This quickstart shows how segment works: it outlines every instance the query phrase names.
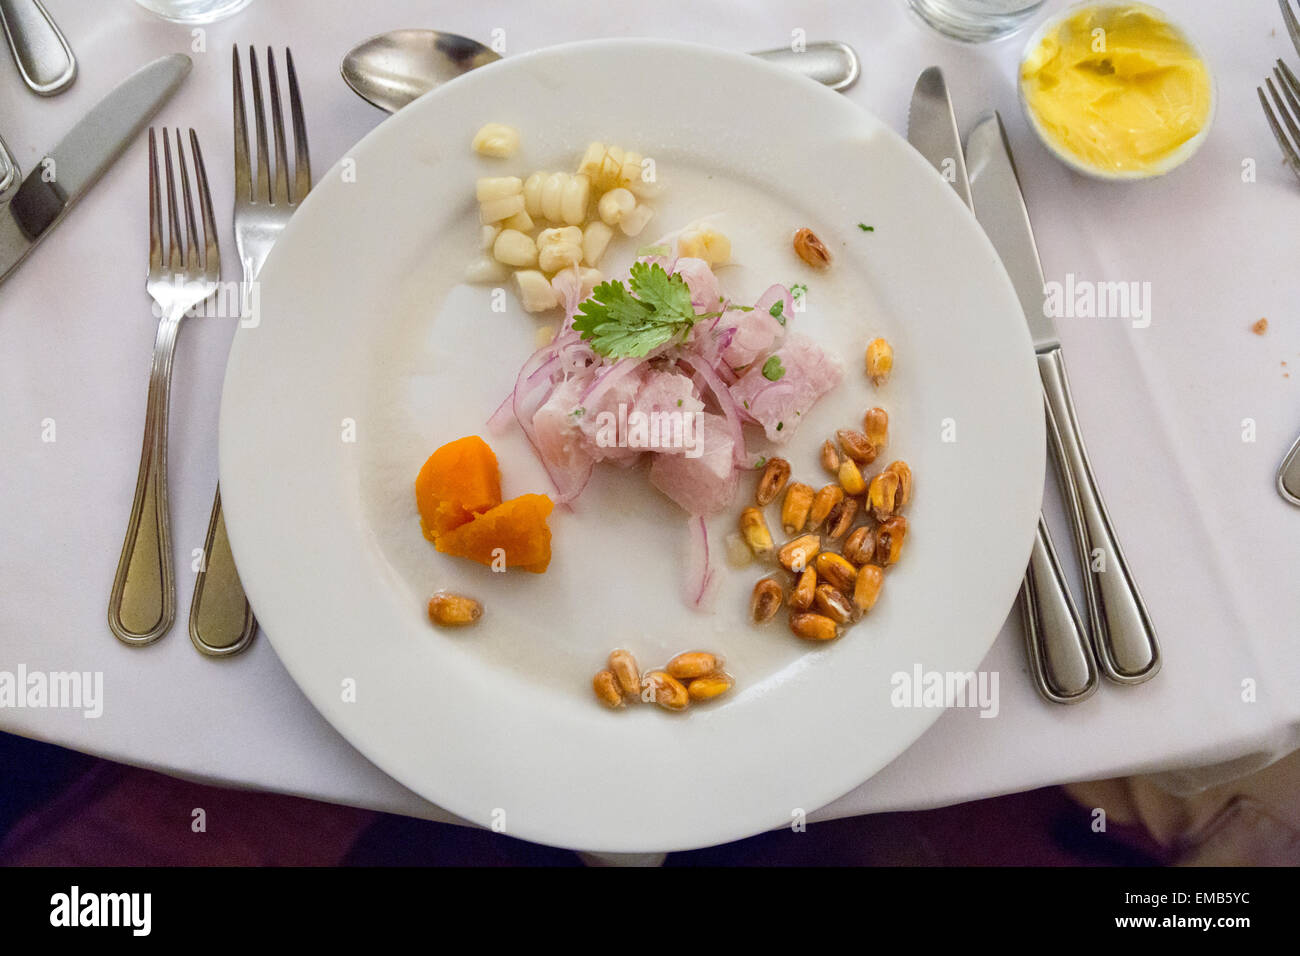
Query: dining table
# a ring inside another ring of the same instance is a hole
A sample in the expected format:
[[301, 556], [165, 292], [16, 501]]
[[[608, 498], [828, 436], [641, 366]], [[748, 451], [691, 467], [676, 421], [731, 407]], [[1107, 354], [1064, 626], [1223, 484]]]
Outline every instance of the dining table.
[[[862, 60], [861, 78], [842, 95], [905, 135], [909, 97], [922, 69], [942, 66], [963, 134], [989, 109], [999, 109], [1009, 133], [1048, 282], [1065, 289], [1119, 282], [1141, 292], [1142, 309], [1110, 317], [1078, 309], [1057, 319], [1080, 423], [1110, 514], [1159, 637], [1164, 665], [1154, 679], [1130, 687], [1107, 682], [1087, 701], [1066, 707], [1042, 700], [1029, 678], [1020, 616], [1013, 608], [980, 669], [1000, 676], [996, 710], [951, 707], [901, 757], [833, 802], [809, 812], [809, 821], [940, 806], [1070, 782], [1149, 774], [1172, 793], [1187, 794], [1252, 773], [1300, 747], [1300, 511], [1277, 494], [1274, 472], [1300, 430], [1300, 180], [1282, 161], [1255, 94], [1278, 58], [1300, 65], [1273, 1], [1164, 0], [1162, 6], [1196, 38], [1216, 79], [1217, 109], [1209, 135], [1192, 160], [1160, 178], [1126, 184], [1088, 179], [1066, 168], [1031, 132], [1018, 100], [1018, 68], [1029, 30], [991, 44], [967, 45], [938, 35], [899, 0], [750, 0], [741, 16], [731, 0], [665, 0], [652, 4], [521, 3], [496, 0], [442, 6], [416, 0], [255, 0], [235, 16], [199, 27], [164, 21], [130, 0], [45, 0], [79, 59], [77, 82], [59, 97], [39, 98], [24, 87], [12, 62], [0, 62], [0, 133], [24, 173], [103, 95], [138, 66], [170, 52], [190, 55], [193, 72], [153, 123], [198, 131], [204, 146], [223, 250], [234, 250], [230, 47], [292, 47], [307, 117], [313, 166], [321, 178], [386, 117], [343, 84], [338, 65], [351, 46], [385, 30], [425, 26], [481, 39], [508, 58], [573, 40], [628, 36], [675, 38], [742, 52], [832, 39], [853, 45]], [[0, 708], [0, 730], [182, 778], [450, 822], [464, 822], [383, 774], [315, 711], [261, 633], [241, 655], [218, 660], [196, 654], [184, 627], [218, 473], [218, 422], [224, 370], [238, 320], [213, 316], [187, 322], [177, 347], [171, 397], [170, 492], [178, 616], [170, 635], [143, 649], [114, 640], [105, 612], [133, 493], [155, 321], [145, 292], [147, 155], [141, 136], [0, 291], [0, 673], [82, 671], [102, 675], [102, 712], [10, 702]], [[1056, 483], [1045, 476], [1045, 508], [1076, 596], [1083, 594]], [[829, 735], [872, 734], [872, 727], [837, 726]], [[1027, 29], [1067, 4], [1049, 0]], [[223, 257], [226, 280], [239, 278], [234, 254]], [[734, 116], [719, 121], [762, 124], [762, 117]]]

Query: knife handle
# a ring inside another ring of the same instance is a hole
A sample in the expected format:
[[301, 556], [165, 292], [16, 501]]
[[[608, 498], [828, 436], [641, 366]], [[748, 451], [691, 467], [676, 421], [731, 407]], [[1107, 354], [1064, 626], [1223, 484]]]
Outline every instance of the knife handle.
[[174, 623], [176, 597], [172, 557], [167, 482], [167, 439], [170, 372], [180, 318], [164, 318], [159, 323], [152, 363], [142, 450], [132, 510], [110, 597], [107, 623], [117, 639], [131, 646], [149, 645], [164, 635]]
[[203, 562], [197, 577], [189, 617], [189, 633], [194, 646], [205, 655], [219, 657], [237, 654], [249, 646], [256, 632], [257, 622], [245, 595], [233, 558], [224, 522], [219, 486], [214, 497], [203, 554]]
[[1049, 429], [1075, 532], [1093, 635], [1093, 646], [1103, 675], [1116, 683], [1135, 684], [1148, 680], [1160, 670], [1161, 658], [1155, 631], [1111, 523], [1082, 439], [1060, 347], [1038, 353], [1038, 363], [1048, 407]]
[[1031, 676], [1040, 695], [1051, 702], [1065, 704], [1081, 702], [1091, 696], [1098, 687], [1097, 670], [1087, 643], [1085, 626], [1069, 593], [1048, 528], [1040, 515], [1035, 541], [1020, 593], [1020, 600]]
[[76, 60], [64, 36], [39, 0], [0, 0], [0, 18], [7, 34], [9, 45], [26, 85], [38, 95], [53, 96], [67, 89], [75, 79], [77, 68]]

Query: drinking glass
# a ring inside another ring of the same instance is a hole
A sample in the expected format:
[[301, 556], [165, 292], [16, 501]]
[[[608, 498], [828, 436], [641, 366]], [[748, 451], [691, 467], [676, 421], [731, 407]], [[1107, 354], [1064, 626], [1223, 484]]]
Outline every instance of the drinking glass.
[[144, 8], [166, 19], [181, 23], [209, 23], [231, 15], [241, 10], [249, 4], [252, 0], [135, 0]]
[[1046, 0], [906, 0], [911, 8], [929, 25], [945, 35], [967, 42], [984, 42], [1002, 38], [1019, 30], [1043, 5]]

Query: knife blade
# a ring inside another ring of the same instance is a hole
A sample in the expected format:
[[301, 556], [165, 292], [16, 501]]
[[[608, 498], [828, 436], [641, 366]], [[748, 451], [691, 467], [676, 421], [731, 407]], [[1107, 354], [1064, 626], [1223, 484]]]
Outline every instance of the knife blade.
[[[1078, 703], [1095, 693], [1098, 685], [1097, 670], [1086, 639], [1086, 629], [1070, 594], [1050, 532], [1041, 515], [1019, 597], [1031, 677], [1038, 693], [1054, 703]], [[919, 76], [909, 109], [908, 140], [948, 180], [968, 207], [973, 209], [970, 187], [959, 131], [945, 77], [939, 67], [929, 67]]]
[[180, 85], [191, 69], [190, 57], [179, 53], [160, 58], [135, 72], [101, 100], [25, 178], [7, 205], [0, 207], [0, 283], [4, 282], [116, 159]]
[[968, 137], [966, 153], [977, 217], [996, 248], [1016, 288], [1035, 347], [1047, 402], [1049, 431], [1073, 527], [1087, 598], [1094, 650], [1103, 673], [1114, 682], [1130, 684], [1146, 681], [1160, 671], [1161, 659], [1155, 631], [1111, 522], [1084, 444], [1070, 389], [1056, 326], [1046, 309], [1043, 271], [1010, 145], [999, 114], [994, 112], [981, 119]]

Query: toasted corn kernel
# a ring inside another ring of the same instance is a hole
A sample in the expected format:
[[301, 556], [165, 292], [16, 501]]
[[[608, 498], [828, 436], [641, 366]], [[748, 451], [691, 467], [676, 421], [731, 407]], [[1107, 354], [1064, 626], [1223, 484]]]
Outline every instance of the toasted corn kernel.
[[817, 555], [814, 561], [814, 567], [820, 580], [842, 591], [851, 591], [857, 572], [856, 567], [842, 555], [834, 552], [823, 551]]
[[838, 624], [848, 623], [854, 615], [854, 609], [849, 599], [845, 597], [844, 593], [829, 584], [823, 583], [817, 587], [815, 595], [815, 604], [820, 613], [832, 619]]
[[665, 669], [670, 676], [682, 681], [690, 680], [717, 672], [721, 669], [723, 662], [721, 658], [711, 653], [703, 651], [691, 651], [677, 655], [667, 664]]
[[845, 458], [840, 464], [837, 475], [840, 484], [847, 495], [859, 495], [866, 489], [866, 483], [856, 463], [851, 459]]
[[655, 703], [667, 710], [683, 711], [689, 704], [689, 696], [686, 686], [665, 671], [651, 671], [642, 681], [642, 700]]
[[834, 444], [831, 440], [826, 440], [821, 449], [821, 463], [824, 469], [833, 475], [837, 474], [840, 463], [840, 455]]
[[867, 526], [861, 526], [853, 531], [845, 541], [841, 549], [844, 556], [855, 565], [863, 565], [873, 560], [876, 552], [876, 538], [874, 529]]
[[760, 507], [768, 505], [772, 501], [784, 490], [791, 474], [791, 466], [786, 459], [775, 457], [767, 461], [757, 486], [755, 497], [757, 503]]
[[714, 699], [734, 687], [734, 680], [727, 674], [714, 674], [691, 680], [687, 686], [689, 696], [691, 700], [700, 702]]
[[883, 408], [875, 407], [865, 413], [863, 423], [863, 430], [868, 440], [878, 449], [887, 444], [889, 416]]
[[800, 259], [815, 269], [825, 269], [831, 264], [831, 255], [822, 241], [809, 228], [801, 228], [793, 236], [793, 248]]
[[793, 572], [802, 574], [804, 570], [810, 566], [820, 550], [820, 537], [815, 534], [806, 534], [792, 540], [782, 547], [778, 554], [778, 559], [782, 566]]
[[635, 697], [639, 694], [640, 686], [640, 671], [634, 656], [628, 651], [624, 649], [617, 649], [611, 652], [607, 661], [607, 669], [614, 675], [620, 692], [626, 697]]
[[594, 676], [592, 684], [594, 693], [600, 702], [611, 709], [617, 709], [624, 706], [624, 700], [616, 676], [609, 670], [602, 670]]
[[792, 590], [788, 601], [790, 608], [794, 611], [805, 611], [811, 606], [815, 596], [815, 589], [817, 585], [817, 575], [814, 567], [807, 567], [802, 571], [796, 584]]
[[752, 594], [750, 610], [752, 620], [756, 623], [765, 623], [773, 618], [783, 602], [783, 595], [781, 584], [771, 577], [762, 579], [756, 583]]
[[874, 516], [879, 522], [894, 514], [897, 509], [899, 494], [899, 476], [895, 473], [886, 470], [872, 478], [867, 497], [867, 503]]
[[877, 602], [883, 583], [883, 571], [878, 565], [866, 564], [858, 571], [853, 590], [853, 603], [859, 612], [865, 613], [871, 610]]
[[432, 596], [428, 605], [428, 615], [433, 623], [446, 627], [466, 626], [475, 623], [483, 615], [483, 608], [479, 601], [472, 598], [448, 592], [439, 592]]
[[845, 455], [860, 465], [869, 465], [876, 459], [877, 451], [875, 447], [862, 432], [846, 429], [837, 430], [836, 436]]
[[740, 532], [746, 543], [755, 556], [761, 559], [769, 559], [774, 551], [774, 542], [762, 511], [755, 507], [747, 507], [740, 514]]
[[844, 500], [844, 490], [837, 485], [832, 484], [824, 487], [815, 494], [809, 515], [809, 527], [813, 530], [817, 530], [826, 521], [832, 510]]
[[879, 386], [884, 384], [888, 379], [892, 371], [893, 363], [893, 348], [884, 338], [876, 338], [869, 343], [866, 350], [865, 358], [866, 374], [874, 385]]
[[789, 623], [792, 631], [795, 635], [805, 640], [823, 642], [832, 640], [838, 637], [838, 626], [833, 619], [824, 615], [812, 612], [791, 614]]
[[912, 471], [905, 461], [898, 460], [885, 467], [885, 472], [897, 475], [899, 485], [896, 505], [900, 508], [908, 504], [911, 498], [912, 482]]
[[814, 498], [813, 488], [806, 484], [795, 482], [788, 485], [781, 511], [781, 523], [786, 534], [797, 534], [805, 529]]
[[876, 563], [884, 565], [896, 564], [899, 559], [907, 532], [907, 519], [901, 516], [893, 516], [880, 523], [877, 534]]
[[858, 508], [858, 500], [854, 498], [844, 498], [832, 509], [826, 520], [826, 536], [833, 540], [838, 539], [846, 533], [855, 519]]

